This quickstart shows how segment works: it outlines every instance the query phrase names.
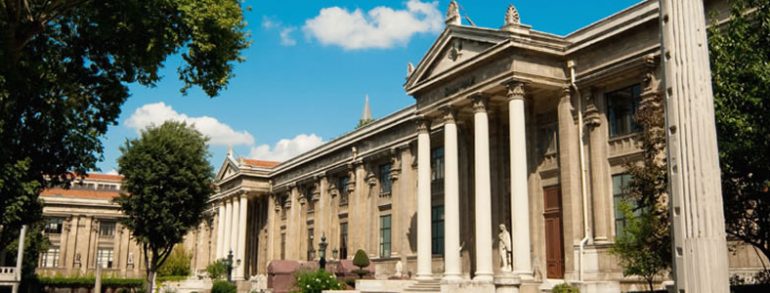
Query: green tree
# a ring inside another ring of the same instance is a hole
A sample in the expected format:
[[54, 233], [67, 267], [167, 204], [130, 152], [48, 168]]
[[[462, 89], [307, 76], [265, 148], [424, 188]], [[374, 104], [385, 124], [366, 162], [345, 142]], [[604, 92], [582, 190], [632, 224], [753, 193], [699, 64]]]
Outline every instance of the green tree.
[[[646, 91], [635, 119], [642, 129], [640, 137], [640, 144], [642, 151], [642, 157], [640, 161], [628, 162], [626, 166], [627, 171], [631, 178], [624, 190], [624, 196], [620, 208], [626, 219], [626, 223], [623, 234], [617, 236], [610, 252], [618, 256], [623, 269], [624, 275], [635, 275], [643, 278], [649, 287], [650, 292], [654, 291], [654, 277], [665, 270], [671, 267], [671, 241], [667, 194], [667, 166], [665, 158], [665, 124], [660, 96], [650, 91]], [[652, 78], [648, 86], [652, 88], [658, 87]]]
[[239, 0], [131, 0], [109, 1], [69, 0], [35, 1], [27, 0], [0, 0], [0, 117], [0, 223], [4, 228], [0, 235], [0, 247], [4, 247], [17, 236], [21, 225], [39, 221], [41, 216], [38, 194], [46, 184], [56, 184], [74, 179], [69, 172], [80, 174], [93, 169], [100, 158], [103, 146], [99, 139], [118, 118], [121, 106], [129, 95], [128, 83], [152, 86], [160, 79], [159, 71], [168, 56], [178, 54], [182, 57], [178, 76], [183, 82], [183, 91], [198, 85], [207, 95], [214, 96], [224, 88], [231, 77], [233, 63], [241, 60], [239, 54], [248, 44]]
[[368, 267], [370, 265], [370, 261], [365, 251], [361, 249], [359, 249], [355, 254], [352, 262], [354, 266], [360, 267], [354, 273], [358, 274], [360, 278], [361, 278], [369, 273], [370, 272], [364, 268]]
[[770, 173], [770, 103], [770, 0], [733, 0], [732, 5], [732, 20], [722, 24], [714, 23], [709, 30], [709, 41], [715, 104], [716, 121], [727, 234], [755, 247], [767, 257], [770, 257]]
[[124, 176], [122, 189], [127, 193], [116, 199], [126, 217], [123, 222], [130, 230], [144, 251], [148, 287], [148, 292], [152, 292], [155, 274], [170, 255], [175, 244], [181, 242], [186, 234], [203, 220], [209, 197], [213, 192], [212, 185], [213, 170], [207, 159], [209, 155], [206, 144], [207, 139], [187, 124], [178, 122], [166, 122], [159, 126], [142, 131], [140, 138], [127, 141], [121, 149], [122, 154], [118, 161], [120, 173]]
[[191, 258], [193, 257], [192, 253], [187, 251], [184, 245], [180, 244], [174, 247], [171, 254], [168, 258], [158, 270], [158, 276], [186, 276], [190, 275], [191, 271]]

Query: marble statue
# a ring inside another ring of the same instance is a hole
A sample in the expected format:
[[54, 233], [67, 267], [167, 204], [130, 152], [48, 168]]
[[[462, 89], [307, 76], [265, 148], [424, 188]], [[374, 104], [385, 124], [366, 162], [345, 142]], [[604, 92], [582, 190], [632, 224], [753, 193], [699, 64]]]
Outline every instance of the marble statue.
[[444, 21], [448, 24], [451, 24], [460, 25], [461, 21], [460, 15], [459, 12], [459, 7], [456, 1], [452, 0], [449, 4], [446, 16], [446, 20]]
[[403, 263], [399, 260], [395, 265], [395, 272], [394, 276], [398, 278], [401, 278], [403, 274]]
[[511, 242], [511, 238], [510, 234], [507, 230], [505, 224], [500, 224], [499, 229], [500, 231], [498, 235], [498, 247], [501, 260], [501, 270], [506, 272], [510, 272], [512, 270], [511, 265], [511, 253], [512, 249]]

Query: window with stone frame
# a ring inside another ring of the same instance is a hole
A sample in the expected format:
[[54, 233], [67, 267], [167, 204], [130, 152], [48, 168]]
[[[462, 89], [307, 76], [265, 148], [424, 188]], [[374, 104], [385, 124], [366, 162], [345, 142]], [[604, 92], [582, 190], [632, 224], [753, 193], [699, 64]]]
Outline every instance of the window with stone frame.
[[631, 175], [627, 174], [612, 175], [612, 186], [613, 194], [614, 210], [615, 232], [615, 236], [623, 235], [625, 229], [626, 223], [626, 218], [624, 214], [621, 209], [621, 205], [624, 201], [628, 204], [632, 204], [634, 203], [624, 200], [627, 193], [627, 188], [629, 183], [631, 179]]
[[445, 166], [444, 151], [444, 147], [438, 147], [431, 150], [431, 189], [433, 194], [443, 194], [444, 188]]
[[280, 237], [280, 258], [281, 260], [285, 260], [286, 258], [286, 234], [285, 230], [281, 232]]
[[390, 257], [391, 253], [391, 215], [382, 215], [380, 218], [380, 235], [379, 239], [380, 245], [380, 249], [379, 254], [380, 258], [385, 258]]
[[431, 225], [432, 223], [431, 232], [431, 236], [432, 255], [444, 255], [444, 205], [437, 205], [432, 207], [431, 218]]
[[635, 114], [638, 108], [640, 100], [641, 88], [640, 84], [636, 84], [631, 86], [610, 92], [606, 93], [605, 96], [607, 103], [607, 116], [609, 127], [610, 138], [631, 134], [642, 130], [635, 120]]
[[341, 223], [340, 224], [340, 237], [339, 258], [342, 260], [347, 259], [348, 253], [348, 224], [347, 222], [343, 222]]
[[313, 227], [309, 227], [307, 231], [308, 235], [307, 240], [307, 260], [310, 261], [314, 260], [315, 258], [314, 236], [314, 229]]
[[538, 149], [541, 154], [553, 154], [557, 152], [558, 148], [558, 130], [557, 123], [549, 123], [541, 126], [538, 130]]
[[99, 236], [105, 238], [109, 238], [114, 237], [116, 227], [116, 223], [115, 221], [107, 220], [101, 220], [99, 224]]
[[101, 267], [106, 269], [108, 268], [112, 268], [113, 266], [113, 249], [111, 248], [98, 248], [97, 250], [96, 261], [96, 265], [101, 265]]
[[392, 180], [390, 175], [392, 167], [392, 163], [386, 163], [379, 166], [379, 174], [380, 191], [380, 195], [387, 195], [391, 194], [392, 190]]
[[46, 251], [40, 254], [40, 267], [49, 268], [54, 268], [59, 266], [60, 251], [60, 247], [53, 246]]
[[347, 204], [348, 200], [349, 193], [348, 190], [348, 185], [350, 180], [350, 176], [341, 176], [337, 178], [337, 189], [339, 196], [339, 201], [340, 205]]
[[61, 234], [61, 233], [63, 229], [64, 218], [58, 217], [50, 217], [46, 219], [45, 229], [44, 227], [44, 229], [45, 233], [50, 234]]

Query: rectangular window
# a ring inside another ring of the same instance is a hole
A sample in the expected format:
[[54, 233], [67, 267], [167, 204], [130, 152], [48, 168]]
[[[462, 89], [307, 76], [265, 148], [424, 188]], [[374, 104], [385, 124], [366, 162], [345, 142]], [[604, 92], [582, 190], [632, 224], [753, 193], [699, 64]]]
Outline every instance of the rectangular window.
[[40, 255], [40, 266], [42, 267], [49, 268], [53, 268], [58, 267], [59, 259], [60, 252], [59, 247], [51, 247], [45, 252]]
[[630, 174], [620, 174], [618, 175], [613, 175], [612, 177], [613, 199], [614, 203], [615, 225], [615, 236], [623, 235], [626, 223], [626, 219], [620, 208], [626, 194], [626, 189], [631, 178]]
[[639, 84], [611, 92], [606, 94], [608, 116], [608, 120], [610, 128], [610, 137], [615, 137], [638, 132], [640, 129], [635, 121], [634, 117], [640, 101], [641, 88]]
[[286, 234], [284, 231], [282, 234], [281, 232], [280, 254], [281, 260], [285, 260], [286, 258]]
[[432, 225], [431, 230], [432, 255], [444, 255], [444, 208], [443, 204], [438, 206], [432, 206], [431, 221]]
[[339, 255], [339, 259], [347, 259], [348, 245], [347, 246], [348, 240], [348, 223], [341, 223], [340, 226], [340, 244]]
[[338, 178], [337, 187], [339, 193], [340, 199], [340, 204], [346, 204], [348, 200], [348, 191], [349, 177], [347, 176], [342, 176]]
[[391, 193], [392, 189], [392, 183], [390, 175], [392, 165], [389, 163], [380, 165], [379, 170], [380, 192], [381, 195], [387, 195]]
[[116, 223], [113, 221], [101, 221], [99, 227], [99, 236], [102, 237], [108, 238], [110, 237], [114, 237], [116, 227]]
[[308, 247], [307, 254], [307, 260], [310, 261], [315, 259], [314, 237], [314, 229], [309, 227], [307, 231], [308, 235], [307, 242]]
[[390, 257], [391, 253], [391, 215], [385, 215], [380, 217], [380, 257], [383, 258]]
[[96, 262], [97, 260], [97, 265], [101, 265], [102, 268], [112, 268], [113, 263], [113, 252], [112, 248], [99, 248], [97, 251]]
[[557, 124], [554, 123], [549, 125], [544, 126], [539, 129], [539, 134], [538, 147], [539, 151], [543, 154], [549, 154], [556, 153], [558, 145], [558, 135]]
[[45, 229], [45, 232], [49, 234], [61, 234], [63, 227], [64, 218], [55, 217], [51, 217], [53, 218], [47, 218]]
[[444, 179], [445, 172], [444, 159], [444, 147], [439, 147], [432, 150], [431, 155], [431, 172], [432, 170], [431, 179], [433, 181], [440, 181]]

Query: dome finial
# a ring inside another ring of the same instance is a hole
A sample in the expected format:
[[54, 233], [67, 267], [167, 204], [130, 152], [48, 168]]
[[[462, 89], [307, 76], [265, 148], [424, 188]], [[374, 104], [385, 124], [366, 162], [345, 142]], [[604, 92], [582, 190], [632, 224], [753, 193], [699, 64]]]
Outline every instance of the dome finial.
[[510, 4], [506, 12], [504, 25], [503, 28], [504, 29], [510, 28], [514, 26], [520, 25], [520, 15], [518, 11], [513, 4]]

